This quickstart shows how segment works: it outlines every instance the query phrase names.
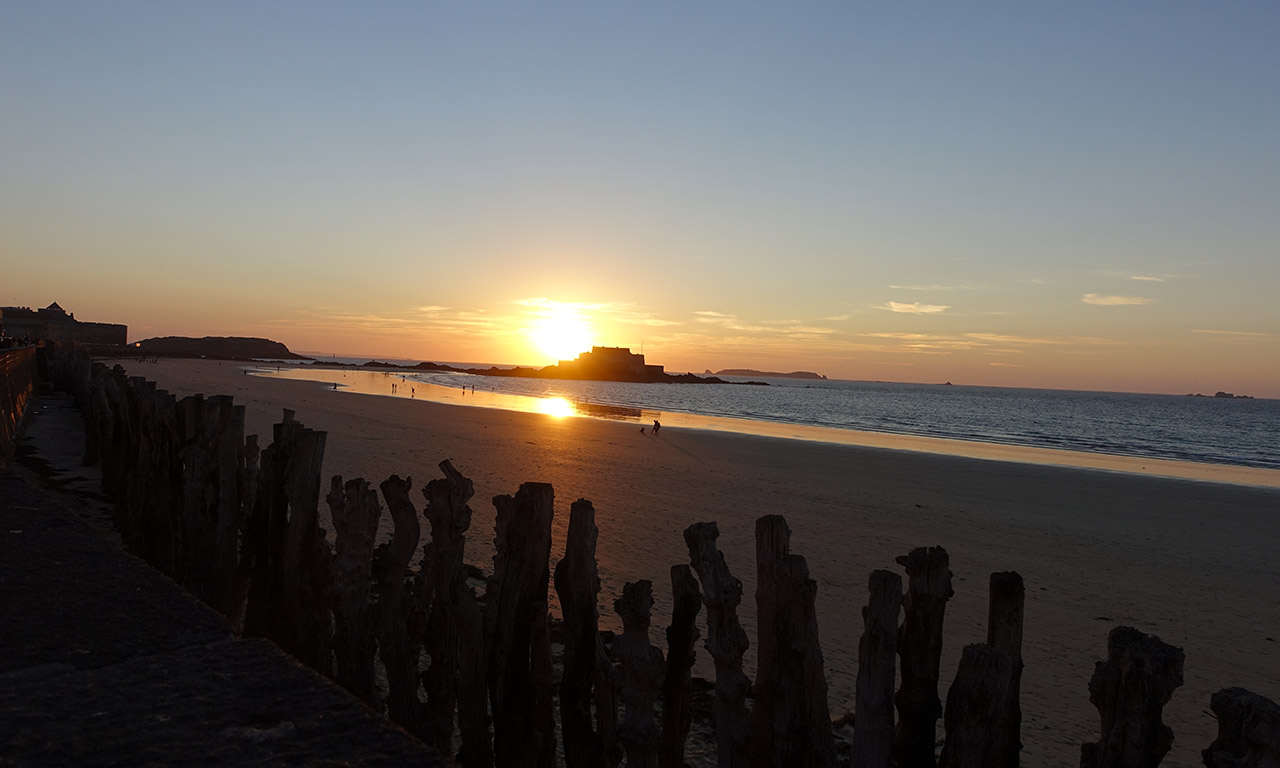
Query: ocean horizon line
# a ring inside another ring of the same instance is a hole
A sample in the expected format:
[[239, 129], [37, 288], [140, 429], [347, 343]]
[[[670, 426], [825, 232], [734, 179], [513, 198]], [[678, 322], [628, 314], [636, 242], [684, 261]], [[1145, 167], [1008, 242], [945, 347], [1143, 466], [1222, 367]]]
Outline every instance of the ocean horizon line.
[[[716, 373], [711, 374], [731, 379], [766, 378], [779, 381], [822, 381], [861, 384], [880, 384], [922, 386], [950, 386], [980, 389], [1009, 390], [1026, 390], [1040, 392], [1058, 392], [1185, 397], [1200, 397], [1208, 399], [1222, 399], [1280, 401], [1280, 397], [1257, 396], [1247, 393], [1236, 393], [1234, 398], [1216, 398], [1215, 394], [1190, 392], [1087, 389], [1064, 387], [1042, 387], [977, 384], [949, 381], [914, 381], [910, 380], [842, 378], [825, 374], [826, 379], [798, 379], [787, 377], [771, 377], [763, 375], [750, 377]], [[439, 359], [359, 355], [342, 355], [334, 353], [299, 350], [295, 354], [311, 356], [318, 364], [332, 359], [348, 365], [360, 365], [369, 362], [406, 363], [415, 364], [424, 363], [481, 369], [495, 368], [504, 369], [526, 368], [539, 369], [551, 364], [521, 364], [466, 361], [450, 361]], [[702, 371], [666, 371], [677, 375], [687, 373], [697, 376], [705, 376], [707, 368]], [[750, 369], [746, 367], [737, 367], [741, 370]]]

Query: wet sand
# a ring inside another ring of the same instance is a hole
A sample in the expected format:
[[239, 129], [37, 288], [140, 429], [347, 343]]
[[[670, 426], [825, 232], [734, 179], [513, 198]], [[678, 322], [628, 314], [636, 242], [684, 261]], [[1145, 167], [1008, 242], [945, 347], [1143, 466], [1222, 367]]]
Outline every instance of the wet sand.
[[[589, 498], [598, 512], [602, 626], [618, 626], [611, 604], [625, 581], [647, 578], [655, 583], [654, 643], [660, 644], [670, 607], [668, 567], [688, 560], [681, 531], [696, 520], [717, 520], [728, 565], [744, 583], [743, 624], [754, 638], [754, 519], [763, 514], [784, 514], [793, 530], [792, 551], [805, 556], [819, 588], [818, 616], [834, 716], [852, 709], [859, 637], [870, 572], [878, 567], [899, 570], [893, 559], [918, 546], [941, 545], [950, 552], [956, 595], [948, 605], [942, 675], [943, 698], [964, 645], [985, 640], [987, 578], [992, 571], [1017, 570], [1027, 582], [1023, 691], [1023, 763], [1034, 766], [1078, 766], [1080, 742], [1096, 738], [1098, 718], [1088, 699], [1087, 683], [1113, 625], [1128, 624], [1186, 649], [1185, 682], [1164, 712], [1176, 740], [1164, 766], [1194, 766], [1217, 731], [1207, 710], [1211, 692], [1235, 684], [1280, 700], [1280, 563], [1273, 554], [1280, 537], [1280, 472], [1187, 465], [1181, 479], [1096, 456], [1070, 454], [1081, 466], [1063, 466], [1023, 450], [964, 443], [939, 453], [883, 436], [893, 447], [819, 442], [695, 427], [664, 414], [661, 435], [641, 434], [636, 423], [452, 405], [412, 398], [353, 394], [328, 384], [244, 375], [240, 364], [167, 360], [125, 367], [176, 394], [229, 394], [247, 408], [249, 430], [268, 438], [284, 407], [309, 427], [328, 431], [324, 475], [362, 476], [376, 484], [390, 474], [413, 475], [417, 487], [439, 474], [435, 464], [446, 458], [476, 482], [468, 560], [489, 570], [494, 495], [514, 492], [522, 481], [552, 482], [558, 493], [552, 559], [562, 553], [569, 502]], [[711, 676], [708, 655], [700, 649], [698, 673]]]

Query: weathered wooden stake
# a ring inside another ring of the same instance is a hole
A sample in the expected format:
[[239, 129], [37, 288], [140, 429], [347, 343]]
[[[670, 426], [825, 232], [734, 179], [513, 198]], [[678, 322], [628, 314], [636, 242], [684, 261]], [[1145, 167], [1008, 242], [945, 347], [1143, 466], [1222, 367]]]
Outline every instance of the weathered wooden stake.
[[651, 581], [647, 580], [625, 583], [622, 596], [614, 601], [614, 607], [624, 624], [624, 632], [614, 641], [614, 651], [621, 669], [624, 716], [619, 735], [625, 750], [628, 768], [657, 768], [659, 733], [654, 713], [654, 704], [664, 676], [664, 661], [660, 650], [652, 646], [648, 636], [653, 602]]
[[932, 768], [935, 764], [935, 746], [937, 721], [943, 712], [938, 692], [940, 660], [943, 638], [943, 622], [947, 600], [953, 596], [948, 554], [942, 547], [921, 547], [895, 560], [907, 570], [908, 584], [904, 604], [904, 619], [899, 634], [897, 651], [901, 660], [901, 685], [894, 698], [899, 717], [895, 735], [894, 752], [899, 768]]
[[810, 578], [804, 557], [789, 553], [790, 529], [782, 516], [766, 515], [756, 521], [758, 633], [758, 670], [747, 763], [753, 766], [835, 766], [836, 758], [815, 609], [816, 583]]
[[554, 733], [539, 732], [552, 713], [537, 711], [540, 704], [551, 699], [536, 689], [533, 666], [532, 655], [550, 644], [545, 638], [534, 637], [536, 631], [545, 634], [553, 501], [553, 487], [543, 483], [523, 483], [515, 496], [496, 496], [493, 502], [497, 511], [494, 565], [487, 587], [484, 617], [488, 656], [487, 680], [493, 716], [494, 754], [498, 766], [549, 766], [548, 751], [554, 760]]
[[255, 559], [245, 631], [247, 635], [268, 637], [308, 666], [330, 677], [333, 673], [330, 625], [331, 618], [330, 549], [323, 530], [318, 527], [318, 502], [325, 433], [307, 429], [293, 419], [293, 412], [286, 408], [284, 422], [274, 425], [274, 441], [263, 453], [263, 465], [258, 497], [245, 546]]
[[454, 716], [459, 696], [459, 656], [463, 639], [460, 633], [459, 615], [463, 603], [475, 601], [466, 585], [464, 568], [465, 532], [469, 529], [472, 512], [467, 504], [474, 493], [473, 484], [446, 460], [438, 465], [445, 477], [431, 480], [422, 490], [426, 503], [424, 514], [431, 526], [431, 541], [424, 549], [423, 568], [431, 577], [422, 584], [429, 594], [422, 599], [429, 601], [424, 644], [432, 662], [422, 677], [427, 694], [427, 741], [441, 751], [449, 753], [454, 729]]
[[596, 718], [596, 731], [600, 737], [606, 767], [615, 768], [620, 764], [623, 758], [623, 749], [618, 737], [618, 712], [621, 701], [621, 676], [609, 651], [605, 646], [602, 632], [597, 634], [595, 664], [593, 672], [593, 696]]
[[716, 543], [719, 533], [715, 522], [696, 523], [685, 530], [684, 537], [690, 553], [692, 567], [697, 573], [703, 589], [703, 601], [707, 608], [707, 636], [705, 646], [715, 662], [716, 682], [713, 711], [716, 728], [718, 762], [719, 768], [743, 768], [748, 764], [746, 754], [748, 718], [745, 700], [751, 689], [751, 683], [742, 670], [742, 658], [750, 643], [738, 620], [736, 609], [742, 598], [742, 584], [730, 572]]
[[995, 726], [1002, 732], [1001, 741], [991, 756], [991, 768], [1018, 768], [1020, 761], [1021, 740], [1020, 735], [1022, 717], [1020, 705], [1020, 682], [1023, 668], [1022, 649], [1025, 591], [1022, 577], [1015, 571], [991, 573], [989, 585], [989, 611], [987, 644], [1004, 652], [1010, 659], [1009, 689], [1005, 698], [1005, 708]]
[[945, 741], [938, 764], [940, 768], [987, 768], [1000, 764], [998, 757], [1007, 742], [1007, 735], [1003, 727], [1008, 717], [1010, 687], [1013, 665], [1008, 654], [1003, 650], [987, 644], [973, 644], [964, 648], [955, 679], [948, 693], [945, 717]]
[[331, 478], [330, 491], [326, 498], [335, 530], [335, 551], [333, 559], [334, 623], [335, 630], [333, 648], [336, 665], [335, 681], [349, 692], [371, 705], [377, 705], [374, 662], [377, 647], [372, 605], [372, 554], [382, 510], [376, 494], [365, 480], [358, 478], [344, 484], [340, 475]]
[[592, 724], [592, 683], [596, 662], [599, 617], [598, 608], [599, 579], [595, 554], [598, 535], [593, 507], [590, 501], [580, 499], [571, 505], [565, 553], [555, 568], [554, 583], [560, 601], [565, 633], [559, 706], [566, 768], [601, 768], [604, 764], [603, 745]]
[[1108, 659], [1097, 663], [1089, 684], [1090, 700], [1099, 711], [1101, 722], [1100, 742], [1081, 745], [1081, 768], [1156, 768], [1172, 745], [1173, 733], [1162, 721], [1162, 709], [1183, 681], [1183, 650], [1130, 627], [1117, 626], [1108, 635]]
[[852, 749], [852, 768], [884, 768], [890, 764], [893, 743], [894, 713], [893, 701], [898, 624], [903, 598], [901, 577], [896, 573], [885, 570], [876, 570], [870, 576], [868, 605], [863, 608], [864, 631], [859, 643], [859, 662], [856, 686], [856, 720]]
[[658, 761], [660, 768], [683, 768], [687, 737], [692, 723], [691, 696], [691, 670], [696, 657], [695, 646], [700, 634], [695, 621], [702, 605], [701, 589], [689, 565], [675, 565], [670, 569], [673, 597], [672, 621], [666, 632], [668, 648], [666, 674], [662, 688], [663, 711], [661, 744]]
[[386, 671], [388, 688], [387, 705], [390, 718], [409, 732], [425, 740], [427, 733], [425, 706], [418, 693], [421, 683], [419, 663], [424, 617], [419, 592], [407, 576], [410, 561], [417, 549], [421, 533], [417, 510], [409, 498], [412, 479], [391, 475], [379, 485], [394, 525], [392, 539], [374, 549], [372, 569], [378, 592], [375, 614], [380, 657]]
[[1202, 753], [1207, 768], [1273, 768], [1280, 765], [1280, 706], [1267, 698], [1238, 687], [1219, 690], [1211, 696], [1211, 708], [1218, 722], [1218, 738]]

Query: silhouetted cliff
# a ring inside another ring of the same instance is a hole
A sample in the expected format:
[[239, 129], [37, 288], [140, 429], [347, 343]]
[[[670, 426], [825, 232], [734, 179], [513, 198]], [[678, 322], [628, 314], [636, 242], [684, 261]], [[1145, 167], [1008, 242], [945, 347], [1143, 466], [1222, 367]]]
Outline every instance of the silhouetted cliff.
[[135, 349], [142, 354], [171, 357], [200, 357], [243, 360], [254, 359], [307, 360], [311, 358], [294, 354], [282, 343], [266, 339], [246, 337], [160, 337], [139, 341]]

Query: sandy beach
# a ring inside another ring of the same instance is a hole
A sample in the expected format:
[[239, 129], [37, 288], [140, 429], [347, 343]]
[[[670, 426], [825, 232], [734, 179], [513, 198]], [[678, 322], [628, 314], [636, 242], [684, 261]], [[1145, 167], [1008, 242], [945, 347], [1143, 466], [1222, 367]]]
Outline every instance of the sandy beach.
[[[324, 384], [244, 375], [240, 363], [166, 360], [124, 366], [179, 396], [228, 394], [247, 409], [248, 429], [266, 444], [283, 408], [293, 408], [304, 425], [328, 432], [324, 474], [379, 482], [392, 473], [414, 477], [416, 489], [438, 474], [437, 463], [446, 458], [476, 483], [467, 560], [489, 570], [494, 497], [529, 481], [552, 482], [557, 495], [552, 559], [562, 554], [569, 502], [590, 498], [598, 513], [602, 627], [617, 627], [611, 604], [626, 581], [648, 578], [655, 584], [654, 644], [661, 645], [670, 607], [668, 568], [689, 561], [681, 533], [693, 521], [717, 521], [728, 565], [744, 583], [743, 623], [754, 640], [754, 520], [765, 513], [783, 514], [793, 530], [792, 551], [805, 556], [819, 588], [818, 614], [833, 716], [852, 710], [859, 639], [870, 571], [879, 568], [898, 570], [893, 559], [917, 546], [941, 545], [950, 552], [956, 594], [947, 607], [942, 697], [964, 645], [986, 640], [987, 578], [992, 571], [1018, 570], [1027, 586], [1022, 694], [1024, 765], [1078, 766], [1080, 742], [1097, 738], [1098, 720], [1086, 689], [1095, 661], [1104, 657], [1107, 632], [1126, 623], [1186, 650], [1185, 681], [1164, 713], [1176, 736], [1165, 766], [1194, 766], [1217, 731], [1208, 709], [1210, 693], [1234, 684], [1280, 700], [1280, 565], [1273, 554], [1280, 537], [1280, 490], [1272, 470], [1241, 476], [1222, 469], [1222, 483], [1039, 462], [1013, 449], [985, 458], [887, 447], [828, 443], [700, 429], [668, 419], [659, 437], [643, 434], [632, 424], [355, 394]], [[700, 649], [698, 673], [710, 677], [708, 654]]]

